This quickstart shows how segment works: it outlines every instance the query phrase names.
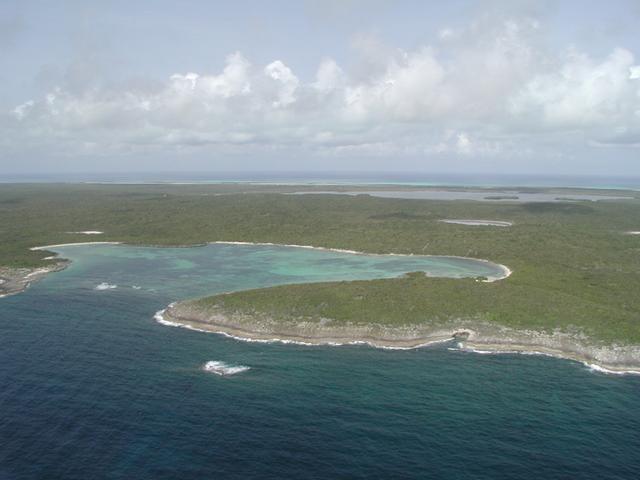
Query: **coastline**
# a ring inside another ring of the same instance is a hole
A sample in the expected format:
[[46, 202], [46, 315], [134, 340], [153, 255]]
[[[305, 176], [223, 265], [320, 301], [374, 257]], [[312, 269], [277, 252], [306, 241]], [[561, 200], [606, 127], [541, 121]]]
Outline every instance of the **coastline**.
[[[196, 248], [212, 244], [231, 245], [272, 246], [287, 247], [320, 250], [359, 255], [382, 256], [414, 256], [419, 254], [410, 254], [388, 253], [384, 254], [376, 253], [370, 253], [352, 250], [307, 245], [289, 244], [282, 244], [267, 242], [218, 241], [211, 241], [203, 244], [163, 246], [153, 245], [132, 245], [135, 246], [157, 248]], [[511, 269], [503, 264], [496, 263], [486, 259], [452, 255], [419, 255], [425, 257], [435, 257], [456, 258], [476, 261], [493, 264], [502, 270], [503, 275], [487, 277], [483, 282], [490, 283], [508, 278], [513, 273]], [[91, 241], [87, 242], [76, 242], [38, 246], [29, 248], [32, 251], [41, 251], [59, 247], [87, 245], [130, 245], [119, 241]], [[3, 283], [0, 282], [0, 298], [12, 294], [19, 293], [28, 287], [25, 287], [19, 290], [8, 293], [4, 293], [2, 287]], [[48, 273], [58, 271], [64, 268], [51, 269], [42, 272], [42, 277]], [[25, 278], [36, 269], [25, 269], [15, 269], [18, 270], [29, 270], [24, 274]], [[55, 259], [57, 255], [45, 258], [48, 259]], [[64, 259], [65, 267], [69, 261]], [[20, 280], [15, 277], [15, 281]], [[40, 267], [43, 269], [49, 267]], [[29, 281], [36, 281], [32, 279]]]
[[70, 262], [61, 258], [54, 264], [49, 266], [33, 268], [24, 267], [18, 268], [0, 267], [0, 298], [2, 298], [20, 293], [26, 290], [31, 284], [40, 280], [50, 273], [60, 271], [66, 268]]
[[[24, 292], [31, 284], [40, 280], [50, 273], [58, 272], [67, 268], [71, 261], [60, 257], [56, 253], [55, 255], [46, 257], [42, 260], [56, 260], [56, 263], [48, 266], [38, 267], [16, 267], [16, 268], [0, 266], [0, 298], [6, 297]], [[37, 251], [46, 250], [50, 248], [78, 245], [109, 244], [121, 244], [121, 242], [97, 241], [99, 242], [80, 242], [40, 246], [31, 248], [28, 250]]]
[[507, 221], [495, 220], [473, 219], [442, 219], [438, 221], [442, 223], [469, 226], [484, 226], [505, 227], [509, 227], [513, 226], [513, 222]]
[[[364, 344], [383, 349], [412, 349], [439, 343], [457, 341], [459, 350], [485, 354], [529, 354], [544, 355], [580, 362], [595, 370], [615, 374], [640, 374], [640, 347], [626, 346], [591, 346], [586, 343], [587, 337], [556, 332], [552, 334], [527, 330], [519, 331], [486, 324], [462, 322], [457, 326], [436, 328], [427, 326], [385, 327], [379, 325], [365, 326], [335, 327], [331, 329], [324, 324], [317, 325], [307, 322], [289, 329], [279, 330], [273, 327], [283, 323], [271, 321], [270, 328], [262, 327], [250, 318], [245, 318], [242, 324], [234, 324], [234, 320], [217, 313], [213, 322], [211, 317], [205, 319], [190, 312], [189, 317], [176, 311], [185, 303], [171, 304], [167, 309], [156, 314], [155, 319], [162, 324], [211, 333], [217, 333], [239, 340], [257, 342], [276, 342], [306, 345], [353, 345]], [[65, 259], [49, 267], [33, 268], [2, 269], [0, 276], [5, 281], [0, 283], [0, 298], [22, 292], [32, 283], [42, 278], [49, 273], [64, 269], [70, 262]], [[262, 242], [214, 241], [207, 244], [280, 246], [333, 251], [352, 254], [410, 256], [415, 254], [374, 254], [352, 250], [291, 244], [281, 244]], [[30, 250], [46, 250], [51, 248], [78, 245], [106, 244], [119, 245], [124, 242], [108, 241], [67, 243], [34, 247]], [[489, 282], [507, 278], [512, 272], [508, 267], [495, 263], [504, 270], [504, 276], [488, 279]], [[471, 259], [492, 263], [488, 260], [469, 257], [441, 255], [445, 257]], [[9, 269], [15, 272], [9, 281], [5, 280]], [[191, 245], [186, 247], [195, 247], [203, 245]]]
[[85, 245], [127, 245], [139, 247], [164, 248], [195, 248], [214, 244], [229, 245], [268, 246], [287, 247], [346, 253], [358, 255], [377, 256], [417, 256], [426, 257], [453, 258], [478, 261], [484, 263], [489, 263], [495, 265], [503, 271], [503, 275], [499, 276], [488, 277], [484, 282], [490, 283], [496, 281], [508, 278], [513, 272], [510, 268], [503, 264], [493, 262], [487, 259], [455, 255], [412, 254], [392, 253], [374, 253], [345, 249], [294, 244], [284, 244], [268, 242], [221, 241], [213, 241], [202, 244], [184, 245], [134, 245], [123, 242], [115, 241], [96, 241], [94, 242], [80, 242], [48, 245], [33, 247], [29, 249], [33, 251], [40, 251], [58, 247]]
[[511, 354], [542, 355], [579, 362], [593, 370], [601, 373], [640, 375], [640, 346], [596, 345], [584, 334], [555, 331], [551, 333], [531, 330], [518, 330], [477, 321], [462, 320], [439, 326], [421, 325], [394, 326], [374, 325], [333, 325], [330, 319], [313, 320], [304, 318], [293, 321], [279, 321], [265, 316], [241, 314], [228, 314], [218, 309], [204, 311], [189, 302], [177, 302], [156, 313], [153, 319], [164, 325], [223, 335], [238, 340], [251, 342], [338, 346], [343, 345], [368, 345], [376, 348], [405, 350], [454, 341], [459, 351], [483, 354]]
[[112, 241], [97, 241], [93, 242], [76, 242], [59, 244], [55, 244], [33, 247], [28, 250], [35, 251], [39, 251], [46, 250], [51, 248], [71, 246], [86, 245], [105, 245], [109, 244], [114, 245], [122, 244], [122, 242]]
[[453, 258], [478, 261], [478, 262], [489, 263], [495, 265], [503, 271], [503, 275], [499, 276], [488, 277], [484, 282], [490, 283], [508, 278], [513, 272], [510, 268], [503, 264], [493, 262], [486, 259], [455, 255], [449, 255], [415, 254], [411, 253], [407, 254], [397, 253], [371, 253], [353, 250], [324, 247], [320, 247], [308, 245], [290, 244], [283, 244], [267, 242], [252, 242], [230, 241], [212, 241], [207, 244], [245, 245], [260, 246], [275, 246], [288, 247], [329, 251], [341, 253], [346, 253], [358, 255], [377, 256], [404, 256], [408, 257], [412, 256], [449, 258]]

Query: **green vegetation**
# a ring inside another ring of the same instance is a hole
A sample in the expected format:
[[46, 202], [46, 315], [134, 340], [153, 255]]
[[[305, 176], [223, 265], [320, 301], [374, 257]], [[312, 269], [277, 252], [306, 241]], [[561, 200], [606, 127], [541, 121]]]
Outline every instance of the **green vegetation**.
[[484, 199], [487, 200], [515, 200], [519, 199], [519, 197], [515, 195], [492, 195], [488, 196], [485, 196]]
[[[30, 247], [47, 244], [107, 240], [150, 245], [192, 245], [218, 240], [305, 244], [370, 252], [459, 255], [483, 258], [509, 266], [515, 273], [507, 280], [491, 283], [462, 280], [432, 279], [416, 274], [399, 279], [286, 286], [208, 298], [202, 304], [215, 304], [231, 311], [249, 312], [256, 311], [278, 317], [326, 317], [341, 322], [375, 322], [389, 324], [445, 321], [457, 318], [479, 318], [510, 326], [549, 329], [574, 325], [605, 341], [640, 344], [640, 237], [622, 233], [640, 229], [640, 201], [634, 200], [618, 202], [542, 203], [525, 204], [387, 199], [364, 196], [283, 195], [272, 193], [234, 193], [241, 191], [294, 191], [302, 188], [223, 185], [198, 186], [48, 185], [1, 185], [0, 190], [0, 266], [41, 266], [48, 253], [28, 251]], [[448, 218], [486, 218], [515, 222], [510, 228], [464, 226], [439, 222]], [[85, 230], [104, 230], [104, 235], [92, 236], [64, 233]]]

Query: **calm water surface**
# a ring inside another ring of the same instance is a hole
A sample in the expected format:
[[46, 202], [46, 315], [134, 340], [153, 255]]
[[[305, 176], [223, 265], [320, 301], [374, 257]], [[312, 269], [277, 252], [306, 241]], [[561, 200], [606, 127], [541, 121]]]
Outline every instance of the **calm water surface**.
[[383, 190], [368, 190], [344, 192], [332, 191], [315, 191], [294, 192], [293, 195], [309, 195], [316, 194], [357, 196], [358, 195], [369, 195], [374, 197], [422, 200], [468, 200], [499, 203], [512, 202], [524, 203], [529, 202], [573, 202], [613, 200], [629, 200], [634, 198], [630, 195], [626, 196], [580, 194], [534, 193], [520, 192], [516, 190], [495, 191], [441, 190], [429, 189], [431, 190], [401, 190], [397, 191]]
[[[608, 376], [591, 372], [581, 364], [542, 357], [477, 355], [447, 350], [447, 346], [401, 351], [379, 350], [367, 347], [306, 347], [291, 345], [244, 343], [218, 336], [162, 326], [153, 321], [153, 313], [175, 299], [209, 293], [291, 282], [394, 276], [402, 272], [424, 268], [441, 275], [474, 275], [491, 265], [466, 263], [459, 260], [395, 257], [355, 256], [310, 250], [216, 245], [204, 248], [164, 249], [105, 246], [56, 248], [74, 261], [70, 268], [46, 278], [23, 294], [0, 299], [0, 479], [60, 478], [71, 479], [333, 478], [554, 479], [569, 478], [636, 479], [640, 461], [640, 378]], [[251, 368], [232, 377], [220, 377], [200, 370], [210, 359]], [[94, 290], [103, 281], [118, 288]]]

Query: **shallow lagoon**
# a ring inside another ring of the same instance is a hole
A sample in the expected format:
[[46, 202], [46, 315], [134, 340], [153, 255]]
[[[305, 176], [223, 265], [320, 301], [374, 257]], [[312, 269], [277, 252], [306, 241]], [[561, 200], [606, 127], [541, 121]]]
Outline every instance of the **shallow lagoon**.
[[86, 289], [104, 283], [125, 288], [140, 286], [143, 290], [164, 293], [174, 300], [223, 292], [291, 283], [366, 279], [396, 277], [407, 272], [425, 271], [431, 276], [456, 278], [481, 276], [488, 277], [500, 277], [504, 275], [504, 268], [489, 262], [470, 258], [438, 256], [357, 254], [334, 250], [272, 245], [229, 244], [219, 243], [198, 247], [172, 248], [139, 247], [116, 245], [77, 245], [54, 247], [50, 249], [74, 261], [61, 275], [72, 273], [83, 275], [78, 280]]
[[387, 198], [433, 200], [467, 200], [502, 203], [507, 202], [563, 202], [617, 200], [631, 200], [633, 196], [622, 196], [587, 194], [530, 193], [509, 190], [499, 191], [447, 190], [428, 189], [430, 190], [373, 190], [351, 191], [321, 191], [295, 192], [296, 195], [317, 194], [348, 195], [352, 196], [361, 195], [369, 195], [374, 197]]
[[[64, 247], [56, 250], [74, 260], [67, 270], [51, 275], [21, 295], [0, 299], [0, 478], [366, 478], [634, 478], [640, 465], [640, 378], [595, 374], [578, 363], [542, 357], [510, 355], [480, 355], [448, 350], [446, 346], [400, 351], [379, 350], [363, 346], [318, 347], [240, 342], [215, 335], [162, 326], [152, 319], [154, 312], [178, 298], [289, 281], [319, 280], [332, 275], [352, 275], [355, 267], [330, 256], [315, 257], [311, 269], [305, 255], [316, 251], [248, 246], [244, 257], [235, 246], [212, 246], [207, 262], [200, 256], [206, 249], [158, 249], [109, 246]], [[202, 365], [211, 360], [249, 366], [249, 370], [227, 378], [202, 371]], [[385, 265], [368, 260], [360, 273], [378, 277]], [[94, 290], [102, 281], [119, 287], [114, 289]]]

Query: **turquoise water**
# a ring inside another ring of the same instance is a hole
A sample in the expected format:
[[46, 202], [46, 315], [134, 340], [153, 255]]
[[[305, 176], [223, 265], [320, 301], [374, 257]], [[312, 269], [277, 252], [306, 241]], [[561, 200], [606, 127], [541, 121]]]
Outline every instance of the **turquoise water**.
[[[491, 265], [455, 259], [360, 256], [291, 248], [215, 245], [203, 248], [162, 249], [109, 246], [80, 246], [55, 249], [74, 261], [69, 269], [49, 276], [24, 293], [0, 300], [0, 479], [57, 478], [73, 479], [332, 478], [562, 479], [566, 478], [635, 479], [640, 465], [640, 378], [595, 374], [579, 363], [541, 357], [510, 355], [480, 355], [448, 350], [448, 345], [404, 351], [379, 350], [364, 346], [318, 347], [240, 342], [216, 335], [163, 326], [153, 321], [153, 313], [177, 298], [289, 282], [391, 276], [423, 267], [437, 274], [475, 275]], [[248, 371], [226, 378], [202, 371], [202, 365], [210, 360], [251, 367]], [[112, 289], [94, 290], [102, 282], [118, 286]]]
[[601, 175], [554, 175], [469, 173], [389, 172], [273, 172], [175, 172], [115, 173], [49, 173], [0, 175], [0, 183], [12, 183], [87, 182], [132, 184], [149, 183], [193, 183], [197, 184], [220, 183], [254, 183], [300, 185], [304, 184], [327, 185], [364, 185], [387, 184], [423, 186], [445, 186], [508, 187], [520, 186], [539, 187], [574, 187], [620, 189], [640, 189], [640, 176], [630, 176], [627, 171], [623, 176]]
[[52, 248], [62, 256], [73, 260], [71, 267], [55, 275], [55, 284], [66, 289], [65, 280], [69, 275], [75, 284], [90, 290], [102, 282], [124, 288], [141, 287], [141, 293], [150, 293], [174, 300], [216, 293], [291, 283], [395, 277], [407, 272], [426, 271], [429, 275], [456, 278], [481, 276], [492, 277], [504, 275], [502, 269], [493, 263], [456, 257], [396, 255], [369, 255], [317, 249], [263, 245], [210, 244], [204, 247], [182, 248], [154, 248], [104, 245], [77, 245]]

